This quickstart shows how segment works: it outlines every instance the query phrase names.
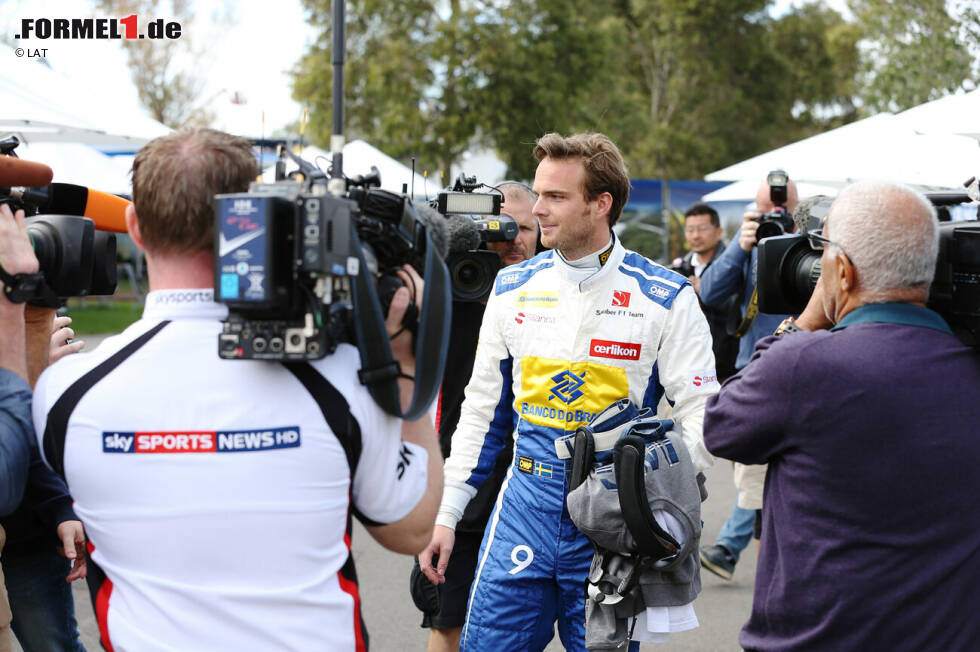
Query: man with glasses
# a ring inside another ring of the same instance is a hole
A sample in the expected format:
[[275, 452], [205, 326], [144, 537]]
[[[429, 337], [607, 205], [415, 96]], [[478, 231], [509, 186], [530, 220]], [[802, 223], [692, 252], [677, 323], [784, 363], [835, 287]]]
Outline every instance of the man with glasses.
[[980, 354], [955, 338], [943, 318], [925, 307], [936, 266], [938, 233], [935, 209], [919, 192], [896, 184], [866, 181], [846, 188], [831, 206], [824, 231], [808, 238], [822, 253], [820, 278], [810, 301], [798, 320], [786, 319], [776, 334], [759, 342], [752, 362], [708, 401], [704, 426], [705, 443], [713, 454], [748, 464], [769, 463], [753, 609], [738, 641], [745, 650], [974, 649], [980, 637], [980, 622], [976, 617], [980, 571], [980, 514], [971, 498], [979, 495], [980, 403], [974, 399], [980, 383]]
[[[701, 277], [699, 296], [703, 303], [715, 309], [728, 309], [732, 295], [740, 296], [737, 327], [734, 331], [739, 340], [735, 369], [740, 370], [748, 364], [757, 341], [762, 337], [769, 335], [787, 315], [759, 313], [756, 306], [757, 250], [758, 217], [775, 209], [769, 184], [765, 181], [756, 192], [756, 209], [745, 212], [739, 233]], [[732, 513], [720, 531], [715, 544], [701, 549], [700, 554], [703, 567], [723, 579], [730, 580], [742, 550], [747, 547], [754, 535], [758, 539], [757, 513], [761, 506], [765, 467], [748, 468], [742, 465], [735, 465], [735, 484], [738, 491]], [[791, 213], [796, 209], [798, 198], [795, 182], [787, 180], [786, 209]]]
[[[691, 206], [685, 213], [685, 237], [689, 251], [673, 269], [688, 276], [696, 292], [700, 292], [700, 280], [703, 273], [723, 252], [725, 248], [722, 238], [723, 232], [717, 211], [707, 204], [698, 203]], [[738, 339], [726, 332], [726, 311], [708, 306], [702, 302], [701, 307], [708, 321], [711, 332], [716, 371], [720, 383], [735, 373], [734, 365], [738, 350]]]

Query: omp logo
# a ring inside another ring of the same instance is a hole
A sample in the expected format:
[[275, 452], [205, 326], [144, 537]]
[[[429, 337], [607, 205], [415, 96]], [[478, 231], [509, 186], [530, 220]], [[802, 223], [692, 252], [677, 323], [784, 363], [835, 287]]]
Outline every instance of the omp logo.
[[524, 473], [528, 474], [532, 474], [533, 470], [534, 460], [531, 458], [520, 456], [518, 460], [518, 470]]
[[614, 291], [613, 293], [612, 306], [617, 307], [628, 307], [630, 302], [631, 293], [623, 291]]
[[556, 384], [550, 390], [549, 400], [554, 398], [558, 398], [566, 403], [570, 403], [581, 397], [584, 393], [579, 389], [585, 384], [585, 372], [581, 377], [567, 370], [555, 375], [550, 379]]
[[628, 360], [639, 360], [642, 345], [639, 344], [593, 339], [590, 345], [590, 355], [597, 357]]
[[670, 294], [670, 290], [659, 286], [651, 285], [649, 291], [650, 295], [658, 298], [665, 299], [669, 298]]
[[705, 373], [703, 374], [695, 375], [692, 379], [692, 384], [697, 387], [707, 386], [718, 383], [716, 374], [712, 373]]

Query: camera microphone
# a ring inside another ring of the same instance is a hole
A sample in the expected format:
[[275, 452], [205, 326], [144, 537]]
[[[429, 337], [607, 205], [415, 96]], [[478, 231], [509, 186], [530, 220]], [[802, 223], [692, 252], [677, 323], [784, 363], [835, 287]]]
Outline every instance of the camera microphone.
[[462, 253], [480, 248], [481, 240], [480, 231], [472, 219], [463, 215], [452, 215], [447, 221], [449, 248], [449, 253]]
[[16, 186], [31, 187], [46, 186], [51, 182], [53, 175], [52, 169], [45, 164], [21, 159], [12, 156], [0, 155], [0, 187], [8, 188]]
[[81, 216], [94, 220], [96, 229], [126, 234], [125, 210], [131, 202], [121, 197], [74, 184], [62, 183], [52, 183], [43, 187], [29, 188], [25, 189], [20, 198], [25, 202], [36, 206], [39, 212], [45, 214]]
[[425, 204], [418, 204], [416, 208], [421, 221], [425, 226], [433, 245], [438, 253], [440, 258], [445, 259], [450, 250], [450, 235], [446, 217], [433, 208]]
[[823, 219], [826, 215], [829, 205], [833, 198], [826, 195], [816, 195], [800, 200], [793, 214], [793, 220], [799, 233], [805, 234], [809, 231], [818, 229]]

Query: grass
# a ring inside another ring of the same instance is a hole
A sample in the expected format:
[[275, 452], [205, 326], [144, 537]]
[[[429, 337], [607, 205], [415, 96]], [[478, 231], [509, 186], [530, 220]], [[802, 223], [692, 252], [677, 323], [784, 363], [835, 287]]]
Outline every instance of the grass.
[[142, 302], [108, 299], [96, 299], [90, 298], [85, 300], [77, 299], [70, 299], [67, 304], [68, 316], [72, 318], [72, 328], [80, 339], [85, 335], [113, 333], [117, 333], [122, 331], [142, 315]]

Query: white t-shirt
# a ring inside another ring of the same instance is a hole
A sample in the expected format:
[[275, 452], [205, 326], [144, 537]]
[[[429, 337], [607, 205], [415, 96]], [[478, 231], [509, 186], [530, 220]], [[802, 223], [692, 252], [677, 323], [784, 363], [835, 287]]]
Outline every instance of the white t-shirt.
[[34, 402], [34, 419], [43, 452], [46, 415], [59, 396], [84, 374], [165, 319], [173, 321], [95, 384], [79, 401], [68, 422], [63, 461], [66, 480], [90, 540], [91, 560], [107, 577], [94, 604], [102, 635], [117, 650], [359, 650], [359, 597], [351, 576], [350, 541], [347, 531], [349, 500], [369, 519], [383, 523], [394, 522], [409, 513], [425, 492], [427, 455], [423, 448], [401, 442], [400, 421], [380, 411], [356, 377], [359, 359], [355, 348], [342, 344], [335, 353], [311, 365], [343, 395], [360, 430], [362, 450], [352, 486], [345, 452], [310, 393], [282, 364], [262, 361], [229, 361], [218, 358], [218, 334], [227, 308], [211, 302], [211, 290], [181, 290], [150, 293], [143, 318], [118, 336], [106, 339], [94, 353], [69, 356], [47, 370], [38, 382]]

